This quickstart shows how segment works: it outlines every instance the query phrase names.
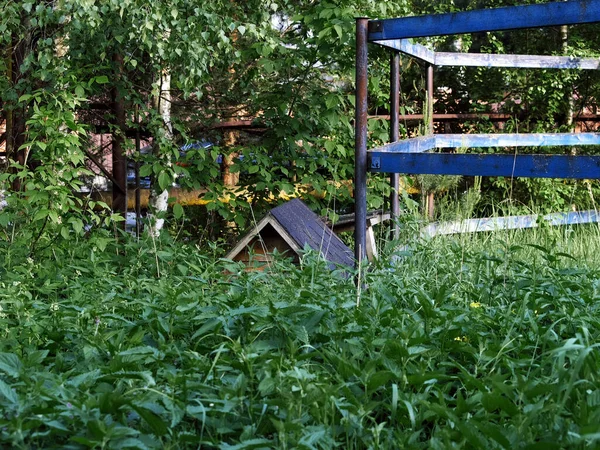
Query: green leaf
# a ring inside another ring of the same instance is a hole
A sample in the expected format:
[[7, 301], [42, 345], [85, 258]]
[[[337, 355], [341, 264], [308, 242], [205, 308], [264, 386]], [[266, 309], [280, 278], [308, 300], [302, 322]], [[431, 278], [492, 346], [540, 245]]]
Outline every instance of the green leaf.
[[53, 420], [51, 421], [46, 421], [45, 420], [44, 425], [57, 430], [64, 432], [68, 432], [70, 431], [68, 427], [67, 427], [61, 422], [57, 420]]
[[505, 435], [507, 433], [501, 427], [495, 424], [486, 422], [474, 422], [477, 427], [483, 434], [492, 439], [502, 446], [502, 448], [508, 449], [512, 448], [511, 444]]
[[0, 353], [0, 369], [10, 376], [17, 378], [19, 376], [22, 369], [22, 364], [20, 360], [17, 355], [10, 353]]
[[116, 450], [124, 449], [128, 449], [145, 450], [150, 448], [143, 442], [139, 439], [131, 437], [116, 441], [115, 443], [111, 442], [111, 448], [114, 448]]
[[470, 444], [475, 448], [488, 448], [487, 443], [484, 437], [477, 428], [474, 427], [471, 422], [461, 421], [459, 420], [455, 423], [458, 429], [463, 435]]
[[334, 28], [336, 32], [337, 33], [339, 38], [342, 38], [343, 34], [343, 30], [342, 30], [341, 26], [336, 24], [335, 26], [334, 24]]
[[91, 384], [95, 383], [98, 378], [101, 374], [101, 372], [99, 369], [95, 369], [94, 371], [82, 373], [76, 376], [69, 378], [66, 384], [71, 385], [77, 388], [78, 387], [83, 384]]
[[175, 203], [173, 206], [173, 212], [174, 216], [176, 219], [180, 219], [183, 216], [184, 212], [183, 208], [180, 203]]
[[102, 75], [95, 78], [95, 81], [99, 84], [107, 84], [109, 81], [108, 77], [106, 75]]
[[165, 435], [168, 431], [168, 428], [164, 420], [156, 414], [150, 410], [140, 406], [133, 404], [131, 406], [143, 420], [147, 423], [150, 428], [156, 435], [161, 436]]
[[10, 386], [1, 379], [0, 380], [0, 394], [15, 406], [19, 404], [19, 400], [17, 395]]
[[49, 354], [49, 350], [34, 350], [27, 355], [26, 363], [28, 366], [40, 364], [47, 356]]
[[140, 346], [132, 348], [125, 350], [124, 350], [118, 353], [118, 355], [122, 356], [133, 355], [158, 355], [159, 351], [155, 348], [150, 346]]
[[223, 444], [220, 446], [221, 450], [236, 450], [255, 449], [259, 449], [274, 448], [273, 446], [274, 442], [270, 440], [262, 438], [257, 438], [253, 439], [247, 440], [235, 445]]
[[393, 373], [389, 371], [378, 371], [370, 377], [367, 383], [368, 390], [371, 392], [375, 391], [382, 386], [386, 385], [389, 381], [395, 377]]
[[508, 398], [500, 394], [496, 393], [485, 393], [482, 397], [481, 401], [483, 406], [489, 412], [493, 412], [496, 410], [500, 410], [506, 413], [510, 416], [518, 415], [518, 409], [514, 403]]
[[167, 172], [163, 171], [159, 174], [158, 179], [158, 181], [160, 189], [163, 190], [167, 189], [170, 185], [171, 183], [171, 178]]
[[141, 177], [145, 177], [148, 176], [152, 173], [152, 166], [148, 164], [144, 165], [142, 165], [139, 170], [139, 173]]

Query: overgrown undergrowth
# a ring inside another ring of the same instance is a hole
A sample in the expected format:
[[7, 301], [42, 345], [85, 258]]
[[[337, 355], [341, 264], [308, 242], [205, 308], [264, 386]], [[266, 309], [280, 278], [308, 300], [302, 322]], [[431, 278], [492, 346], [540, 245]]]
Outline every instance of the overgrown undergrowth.
[[0, 442], [16, 448], [396, 448], [594, 448], [600, 438], [600, 370], [598, 344], [600, 337], [598, 247], [596, 228], [568, 232], [548, 230], [531, 233], [436, 239], [417, 243], [393, 266], [386, 257], [362, 275], [361, 289], [308, 254], [299, 268], [282, 261], [269, 273], [244, 271], [241, 266], [185, 245], [162, 242], [155, 251], [152, 244], [128, 242], [120, 253], [110, 239], [98, 237], [69, 246], [59, 245], [31, 258], [14, 245], [1, 248], [0, 331]]

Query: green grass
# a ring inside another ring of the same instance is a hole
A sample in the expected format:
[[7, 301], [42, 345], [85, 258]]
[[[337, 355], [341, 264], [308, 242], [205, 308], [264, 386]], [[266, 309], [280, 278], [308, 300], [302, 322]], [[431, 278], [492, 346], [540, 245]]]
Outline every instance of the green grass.
[[129, 242], [119, 253], [111, 240], [101, 238], [58, 247], [29, 259], [15, 246], [1, 246], [0, 319], [0, 443], [16, 448], [209, 448], [232, 449], [271, 448], [595, 448], [600, 439], [600, 379], [598, 345], [600, 341], [599, 230], [594, 226], [438, 238], [414, 244], [395, 266], [385, 257], [362, 275], [361, 290], [309, 254], [299, 268], [279, 261], [270, 273], [246, 272], [238, 265], [186, 245], [162, 242], [155, 253], [151, 244]]

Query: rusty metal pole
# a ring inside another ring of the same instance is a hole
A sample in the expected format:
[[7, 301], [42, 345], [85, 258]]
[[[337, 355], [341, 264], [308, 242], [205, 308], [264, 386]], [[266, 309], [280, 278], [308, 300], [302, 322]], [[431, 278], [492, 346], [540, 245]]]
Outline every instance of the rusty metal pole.
[[356, 79], [355, 120], [355, 170], [354, 189], [355, 211], [355, 258], [359, 265], [366, 257], [366, 232], [367, 210], [367, 120], [368, 74], [368, 52], [367, 48], [368, 18], [356, 18]]
[[434, 66], [430, 64], [427, 68], [427, 115], [428, 119], [427, 126], [427, 133], [431, 135], [434, 131], [433, 111], [434, 93]]
[[135, 204], [136, 226], [136, 238], [140, 239], [141, 229], [141, 200], [140, 177], [140, 161], [139, 161], [141, 146], [140, 129], [139, 112], [139, 108], [137, 104], [135, 107], [135, 125], [136, 123], [135, 142], [136, 157], [135, 166]]
[[[117, 85], [112, 90], [113, 111], [115, 118], [115, 129], [112, 136], [112, 174], [114, 179], [119, 185], [113, 185], [112, 198], [112, 208], [113, 212], [122, 214], [125, 218], [127, 211], [127, 160], [124, 148], [125, 140], [124, 138], [126, 126], [126, 122], [125, 101], [118, 91]], [[121, 79], [123, 68], [123, 57], [119, 54], [115, 54], [113, 60], [115, 64], [117, 81]], [[119, 226], [125, 229], [125, 220]]]
[[[399, 140], [399, 103], [400, 87], [399, 68], [400, 58], [398, 53], [394, 52], [390, 58], [390, 142], [395, 142]], [[399, 173], [392, 173], [390, 176], [391, 192], [390, 197], [391, 215], [393, 235], [393, 239], [399, 240], [399, 229], [397, 221], [399, 216]]]

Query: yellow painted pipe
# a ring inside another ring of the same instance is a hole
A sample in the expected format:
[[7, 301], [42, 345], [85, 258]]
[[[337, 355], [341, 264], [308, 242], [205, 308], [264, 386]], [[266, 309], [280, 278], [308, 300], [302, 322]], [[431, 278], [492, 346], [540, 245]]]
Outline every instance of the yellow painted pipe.
[[[214, 201], [205, 199], [206, 189], [188, 190], [177, 187], [172, 187], [169, 191], [169, 195], [173, 203], [178, 203], [184, 206], [203, 206]], [[325, 198], [326, 191], [318, 192], [312, 188], [307, 184], [295, 184], [293, 192], [280, 191], [279, 194], [269, 193], [268, 199], [271, 201], [282, 200], [289, 200], [306, 194], [318, 198]], [[243, 195], [250, 199], [252, 193], [246, 188], [242, 189], [233, 187], [231, 191], [224, 194], [219, 200], [224, 203], [228, 203], [232, 195], [238, 197]], [[105, 202], [110, 208], [112, 202], [112, 191], [94, 191], [91, 195], [92, 200]], [[342, 188], [347, 189], [352, 196], [352, 180], [344, 180], [339, 182], [330, 181], [329, 183], [335, 184], [336, 188]], [[140, 196], [141, 208], [148, 208], [149, 189], [141, 189]], [[127, 199], [127, 208], [131, 210], [135, 209], [135, 193], [134, 189], [129, 189]], [[411, 186], [401, 186], [401, 188], [406, 189], [409, 194], [416, 194], [421, 191]]]

